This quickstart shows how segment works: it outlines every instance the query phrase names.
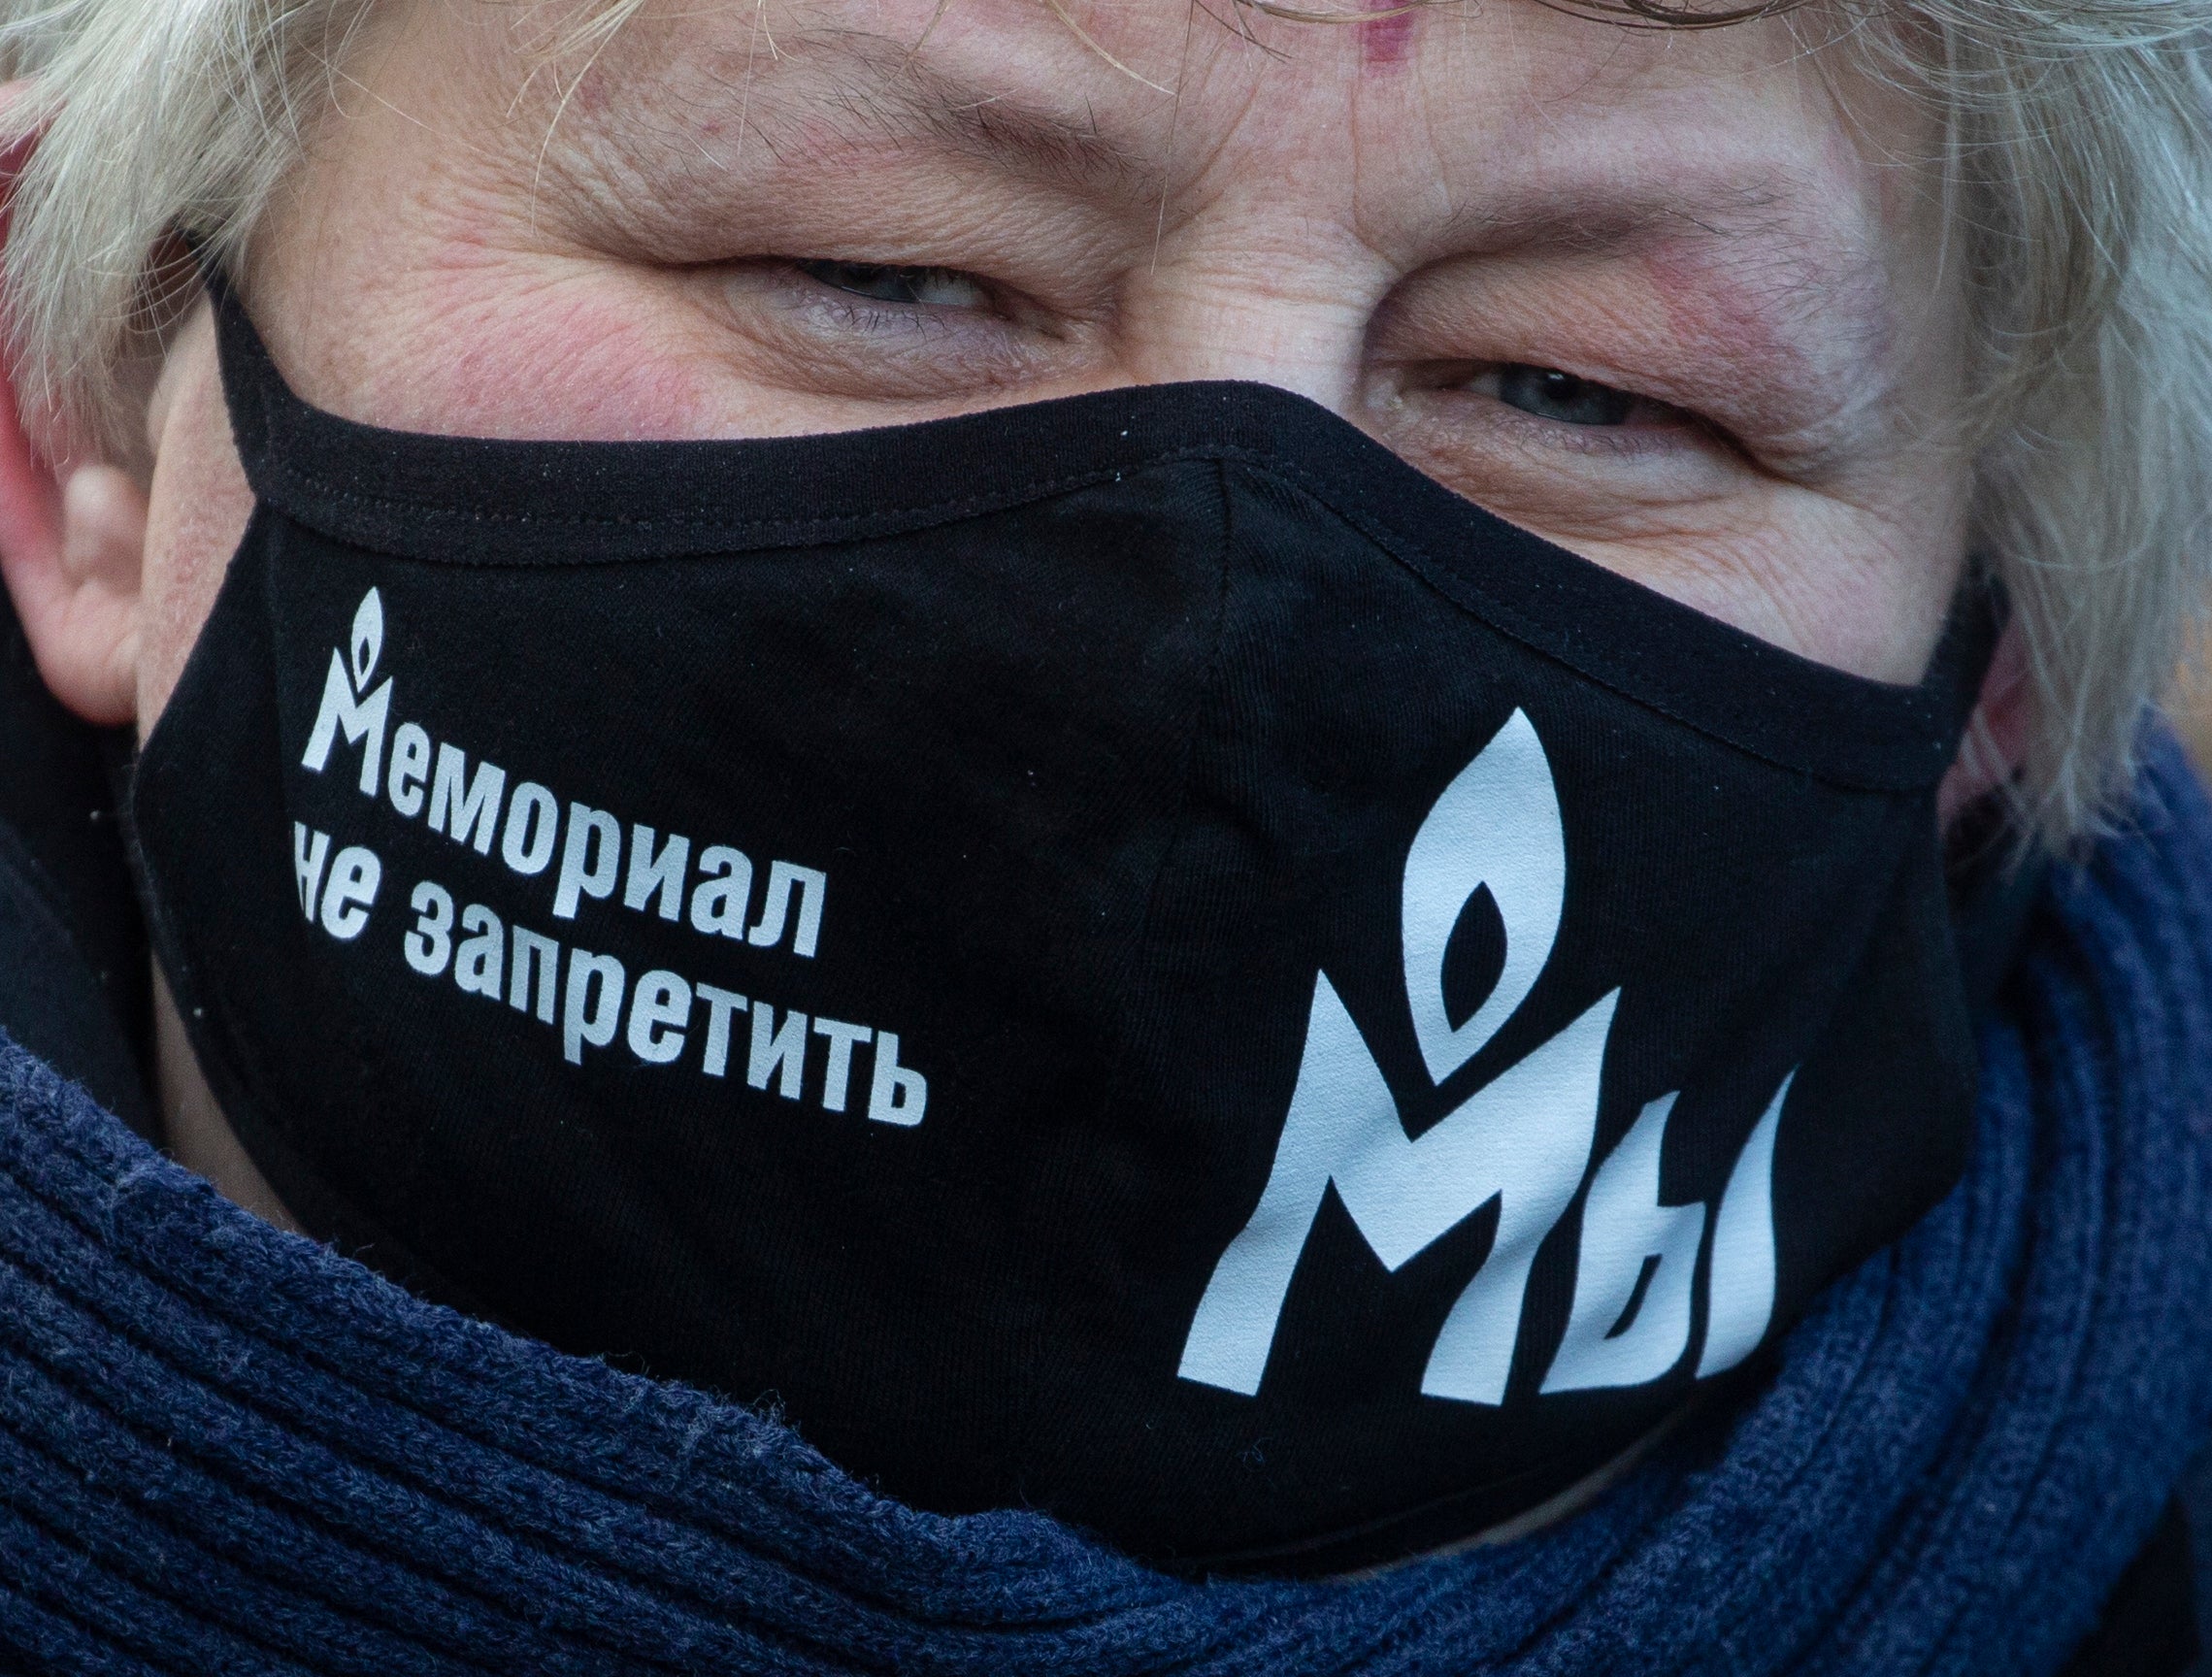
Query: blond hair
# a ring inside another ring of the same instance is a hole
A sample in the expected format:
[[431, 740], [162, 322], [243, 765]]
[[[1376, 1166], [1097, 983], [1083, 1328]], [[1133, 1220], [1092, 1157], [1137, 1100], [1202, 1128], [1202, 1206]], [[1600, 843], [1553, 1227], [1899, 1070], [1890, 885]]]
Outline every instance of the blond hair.
[[[2037, 719], [2019, 794], [2026, 824], [2056, 839], [2093, 828], [2129, 773], [2143, 713], [2176, 665], [2212, 577], [2212, 99], [2203, 42], [2212, 0], [1841, 0], [1815, 13], [1878, 74], [1927, 102], [1941, 124], [1950, 233], [1969, 301], [1977, 478], [1973, 539], [2005, 581], [2024, 634]], [[0, 126], [0, 146], [44, 135], [17, 183], [2, 273], [24, 417], [55, 458], [92, 450], [125, 460], [141, 449], [135, 378], [160, 316], [161, 254], [181, 232], [215, 260], [234, 261], [330, 96], [335, 64], [373, 0], [0, 0], [0, 68], [36, 82]], [[1711, 22], [1655, 0], [1578, 0], [1632, 25]], [[584, 16], [585, 40], [602, 39], [642, 0], [603, 0]]]

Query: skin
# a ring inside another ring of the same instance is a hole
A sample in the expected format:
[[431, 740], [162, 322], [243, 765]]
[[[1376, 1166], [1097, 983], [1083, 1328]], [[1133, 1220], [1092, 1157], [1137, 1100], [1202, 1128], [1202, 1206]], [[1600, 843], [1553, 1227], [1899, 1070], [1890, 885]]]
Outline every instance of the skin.
[[[385, 7], [349, 59], [340, 98], [254, 240], [244, 292], [281, 368], [312, 403], [399, 429], [522, 438], [743, 438], [881, 425], [1130, 383], [1203, 378], [1259, 379], [1310, 396], [1459, 492], [1603, 565], [1807, 657], [1884, 681], [1920, 677], [1962, 573], [1969, 471], [1950, 430], [1962, 400], [1962, 305], [1942, 252], [1927, 120], [1771, 21], [1694, 34], [1623, 30], [1519, 0], [1328, 27], [1245, 15], [1235, 29], [1171, 0], [1075, 4], [1065, 19], [1028, 1], [781, 0], [651, 6], [588, 62], [554, 52], [552, 11], [452, 1]], [[251, 505], [231, 443], [204, 308], [177, 332], [149, 411], [149, 482], [96, 462], [59, 470], [0, 424], [0, 566], [52, 691], [86, 718], [151, 728], [201, 628]], [[174, 1149], [245, 1204], [289, 1222], [227, 1130], [165, 1004], [158, 1052]], [[2010, 711], [1949, 803], [2002, 773], [2023, 726]], [[1531, 388], [1575, 399], [1531, 412]]]

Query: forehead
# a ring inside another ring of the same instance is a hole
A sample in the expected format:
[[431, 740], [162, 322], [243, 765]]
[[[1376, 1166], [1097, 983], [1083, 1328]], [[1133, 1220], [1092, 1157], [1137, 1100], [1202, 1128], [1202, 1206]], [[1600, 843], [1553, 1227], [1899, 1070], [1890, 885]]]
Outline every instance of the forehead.
[[1860, 238], [1911, 199], [1930, 129], [1924, 116], [1783, 18], [1698, 32], [1627, 28], [1528, 0], [1484, 0], [1347, 24], [1291, 21], [1218, 0], [650, 0], [580, 68], [554, 59], [515, 101], [512, 24], [499, 27], [491, 94], [508, 115], [531, 106], [550, 123], [533, 166], [575, 164], [672, 202], [726, 189], [730, 172], [747, 164], [881, 180], [946, 162], [1170, 220], [1196, 210], [1251, 201], [1342, 225], [1378, 244], [1434, 243], [1464, 248], [1537, 236], [1563, 244], [1752, 228]]

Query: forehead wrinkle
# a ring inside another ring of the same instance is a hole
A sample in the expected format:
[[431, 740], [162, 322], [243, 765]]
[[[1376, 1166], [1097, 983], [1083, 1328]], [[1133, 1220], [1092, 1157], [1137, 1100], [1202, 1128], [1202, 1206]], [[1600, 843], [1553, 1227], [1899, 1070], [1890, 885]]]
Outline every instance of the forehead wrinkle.
[[[590, 112], [593, 150], [635, 151], [643, 142], [661, 153], [658, 164], [694, 169], [703, 162], [726, 171], [755, 143], [776, 160], [826, 156], [948, 156], [1054, 187], [1147, 203], [1158, 190], [1159, 167], [1134, 145], [1104, 130], [1088, 100], [1058, 106], [996, 84], [983, 87], [932, 65], [908, 43], [853, 27], [778, 30], [774, 53], [753, 47], [741, 26], [705, 44], [662, 38], [647, 51], [598, 68], [608, 84]], [[611, 96], [614, 84], [639, 72], [650, 96]]]

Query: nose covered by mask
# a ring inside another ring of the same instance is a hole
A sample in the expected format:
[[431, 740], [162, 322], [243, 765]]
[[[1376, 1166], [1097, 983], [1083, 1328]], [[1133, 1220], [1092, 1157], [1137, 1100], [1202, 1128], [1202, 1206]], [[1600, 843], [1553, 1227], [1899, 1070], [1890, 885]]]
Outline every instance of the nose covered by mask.
[[780, 1408], [831, 1459], [926, 1509], [1045, 1508], [1161, 1562], [1308, 1571], [1385, 1561], [1484, 1528], [1589, 1474], [1779, 1333], [1819, 1288], [1918, 1217], [1961, 1167], [1974, 1066], [1946, 919], [1932, 804], [1987, 649], [1985, 627], [1955, 629], [1920, 688], [1858, 680], [1761, 643], [1486, 515], [1305, 400], [1256, 385], [1128, 389], [876, 433], [738, 443], [509, 444], [380, 432], [303, 406], [228, 296], [219, 297], [223, 375], [256, 510], [185, 674], [140, 759], [132, 809], [157, 948], [204, 1069], [252, 1157], [308, 1228], [429, 1294], [555, 1343]]

